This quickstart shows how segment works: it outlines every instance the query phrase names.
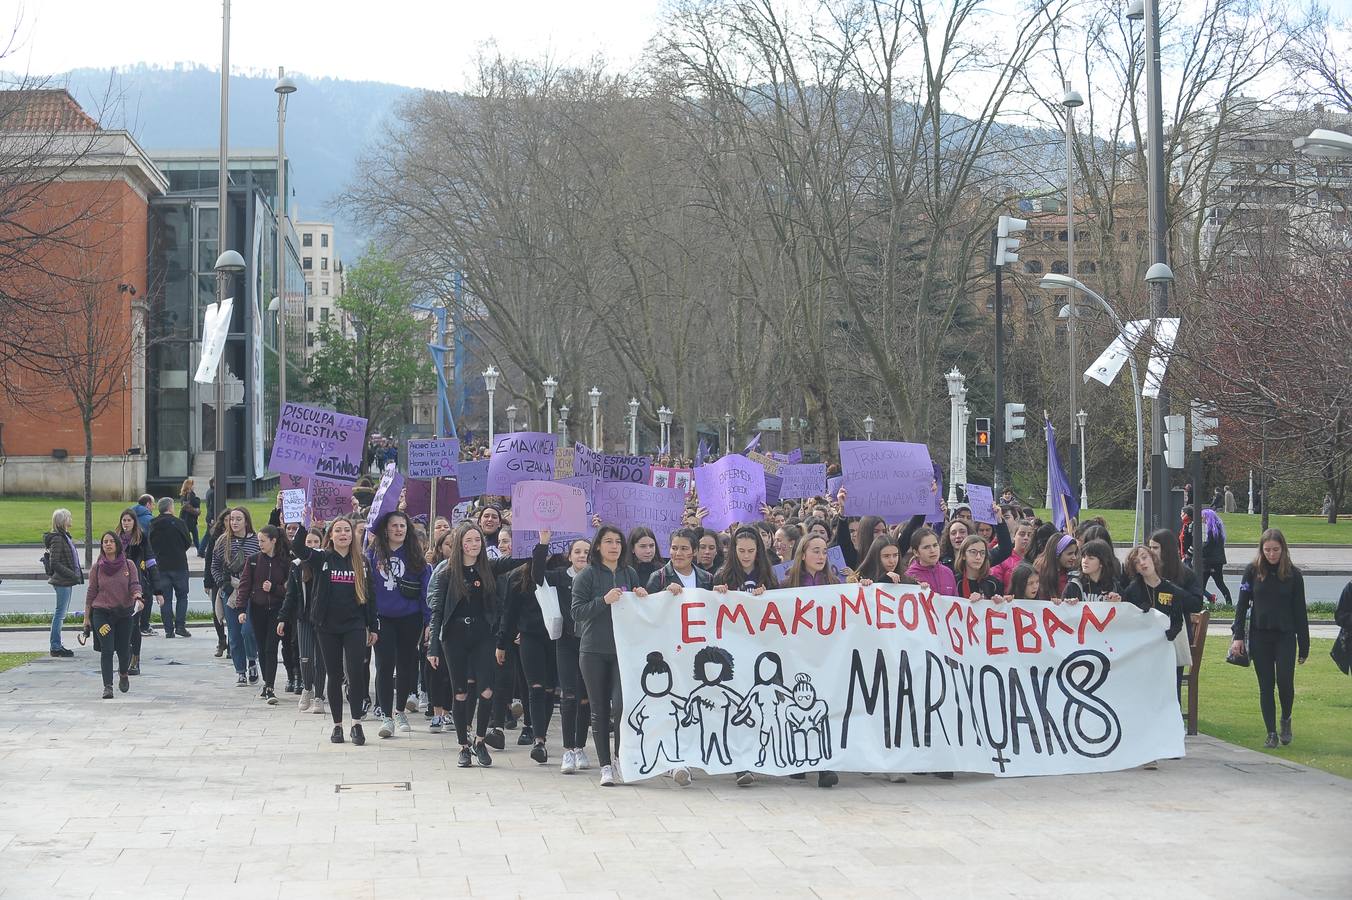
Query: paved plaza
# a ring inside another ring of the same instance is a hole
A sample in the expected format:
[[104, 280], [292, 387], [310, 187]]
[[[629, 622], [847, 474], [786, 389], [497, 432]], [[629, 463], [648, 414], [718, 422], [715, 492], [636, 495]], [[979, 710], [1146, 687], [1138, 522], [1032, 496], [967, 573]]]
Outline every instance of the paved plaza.
[[[420, 714], [412, 734], [381, 742], [370, 723], [366, 747], [329, 744], [329, 717], [297, 713], [293, 697], [272, 708], [232, 684], [206, 630], [191, 640], [147, 640], [143, 671], [128, 694], [102, 702], [96, 656], [82, 649], [73, 660], [42, 659], [0, 675], [0, 899], [17, 898], [368, 898], [453, 896], [724, 897], [1257, 897], [1347, 897], [1352, 879], [1352, 782], [1202, 737], [1188, 739], [1188, 759], [1162, 762], [1159, 770], [1019, 780], [960, 775], [951, 783], [922, 775], [894, 785], [877, 776], [846, 775], [832, 791], [785, 779], [765, 779], [739, 790], [728, 776], [699, 778], [686, 790], [665, 779], [607, 789], [597, 787], [595, 770], [566, 778], [557, 772], [558, 744], [551, 740], [551, 765], [537, 766], [510, 740], [491, 769], [456, 769], [454, 735], [430, 735]], [[0, 651], [46, 648], [45, 633], [0, 634]]]

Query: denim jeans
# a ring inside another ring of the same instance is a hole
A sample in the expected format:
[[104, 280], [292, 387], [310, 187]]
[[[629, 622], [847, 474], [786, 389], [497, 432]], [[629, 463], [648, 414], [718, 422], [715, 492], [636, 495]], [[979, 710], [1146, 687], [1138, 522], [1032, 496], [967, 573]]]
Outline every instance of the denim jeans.
[[161, 619], [168, 634], [178, 629], [186, 629], [186, 621], [189, 586], [189, 574], [187, 570], [166, 570], [156, 567], [159, 588], [164, 599], [161, 609]]
[[61, 633], [61, 628], [70, 604], [72, 593], [72, 586], [54, 586], [56, 601], [55, 611], [51, 622], [50, 643], [50, 650], [58, 650], [62, 648]]
[[[247, 610], [235, 609], [227, 605], [224, 610], [230, 654], [237, 674], [243, 674], [246, 670], [246, 662], [255, 662], [258, 658], [258, 649], [251, 622], [247, 617]], [[239, 623], [239, 614], [242, 612], [246, 613], [246, 620], [244, 624]]]

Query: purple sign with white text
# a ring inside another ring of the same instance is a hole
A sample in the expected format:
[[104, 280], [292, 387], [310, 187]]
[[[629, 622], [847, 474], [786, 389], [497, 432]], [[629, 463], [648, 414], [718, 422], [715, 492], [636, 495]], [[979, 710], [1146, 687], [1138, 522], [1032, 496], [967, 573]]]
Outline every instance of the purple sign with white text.
[[510, 496], [514, 485], [518, 482], [528, 480], [553, 480], [554, 461], [557, 439], [553, 434], [530, 432], [512, 432], [495, 437], [488, 465], [487, 483], [484, 492], [491, 495]]

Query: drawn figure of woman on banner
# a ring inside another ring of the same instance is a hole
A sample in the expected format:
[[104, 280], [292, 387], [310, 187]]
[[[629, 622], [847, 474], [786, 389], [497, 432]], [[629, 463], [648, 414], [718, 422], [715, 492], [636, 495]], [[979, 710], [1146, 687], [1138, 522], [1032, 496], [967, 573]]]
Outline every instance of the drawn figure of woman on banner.
[[673, 679], [671, 668], [659, 651], [649, 652], [641, 678], [644, 694], [634, 705], [627, 718], [630, 728], [639, 735], [643, 764], [640, 770], [645, 775], [653, 771], [663, 756], [672, 764], [678, 765], [682, 763], [679, 741], [679, 720], [686, 707], [687, 699], [672, 692]]
[[787, 768], [790, 763], [784, 716], [785, 707], [793, 703], [794, 695], [784, 686], [781, 659], [777, 653], [767, 651], [759, 655], [755, 663], [755, 683], [738, 707], [732, 721], [732, 725], [745, 725], [758, 729], [760, 748], [756, 766], [764, 766], [768, 750], [776, 765]]
[[829, 712], [826, 702], [817, 697], [810, 675], [801, 673], [796, 676], [793, 692], [794, 705], [787, 707], [785, 715], [789, 731], [793, 762], [797, 764], [806, 763], [814, 766], [831, 757], [831, 744]]
[[732, 717], [742, 701], [742, 696], [726, 685], [733, 677], [733, 658], [725, 649], [707, 645], [696, 654], [694, 662], [694, 677], [702, 684], [690, 693], [685, 708], [685, 714], [681, 724], [687, 726], [697, 722], [700, 729], [700, 749], [705, 765], [715, 756], [724, 765], [731, 765], [732, 758], [728, 748], [728, 732]]

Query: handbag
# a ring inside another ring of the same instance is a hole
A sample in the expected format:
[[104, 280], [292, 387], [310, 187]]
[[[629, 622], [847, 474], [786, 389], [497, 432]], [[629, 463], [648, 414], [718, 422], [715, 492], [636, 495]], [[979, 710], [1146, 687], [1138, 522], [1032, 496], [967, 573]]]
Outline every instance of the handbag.
[[1247, 626], [1248, 622], [1248, 613], [1246, 609], [1245, 623], [1246, 627], [1243, 648], [1243, 652], [1235, 653], [1232, 649], [1227, 655], [1225, 661], [1230, 664], [1243, 667], [1249, 667], [1251, 663], [1249, 655], [1249, 642], [1248, 638], [1249, 630]]
[[419, 599], [422, 595], [422, 584], [421, 580], [412, 580], [401, 577], [396, 577], [396, 583], [399, 594], [406, 599], [413, 600]]
[[557, 588], [546, 581], [536, 586], [535, 593], [536, 600], [540, 607], [545, 626], [551, 640], [558, 640], [563, 634], [563, 619], [560, 607]]
[[1175, 652], [1176, 667], [1187, 667], [1191, 665], [1192, 661], [1192, 653], [1190, 644], [1187, 634], [1187, 629], [1183, 628], [1171, 641]]
[[1335, 640], [1330, 652], [1330, 656], [1341, 672], [1346, 675], [1352, 675], [1352, 631], [1345, 627], [1340, 629], [1339, 635]]

